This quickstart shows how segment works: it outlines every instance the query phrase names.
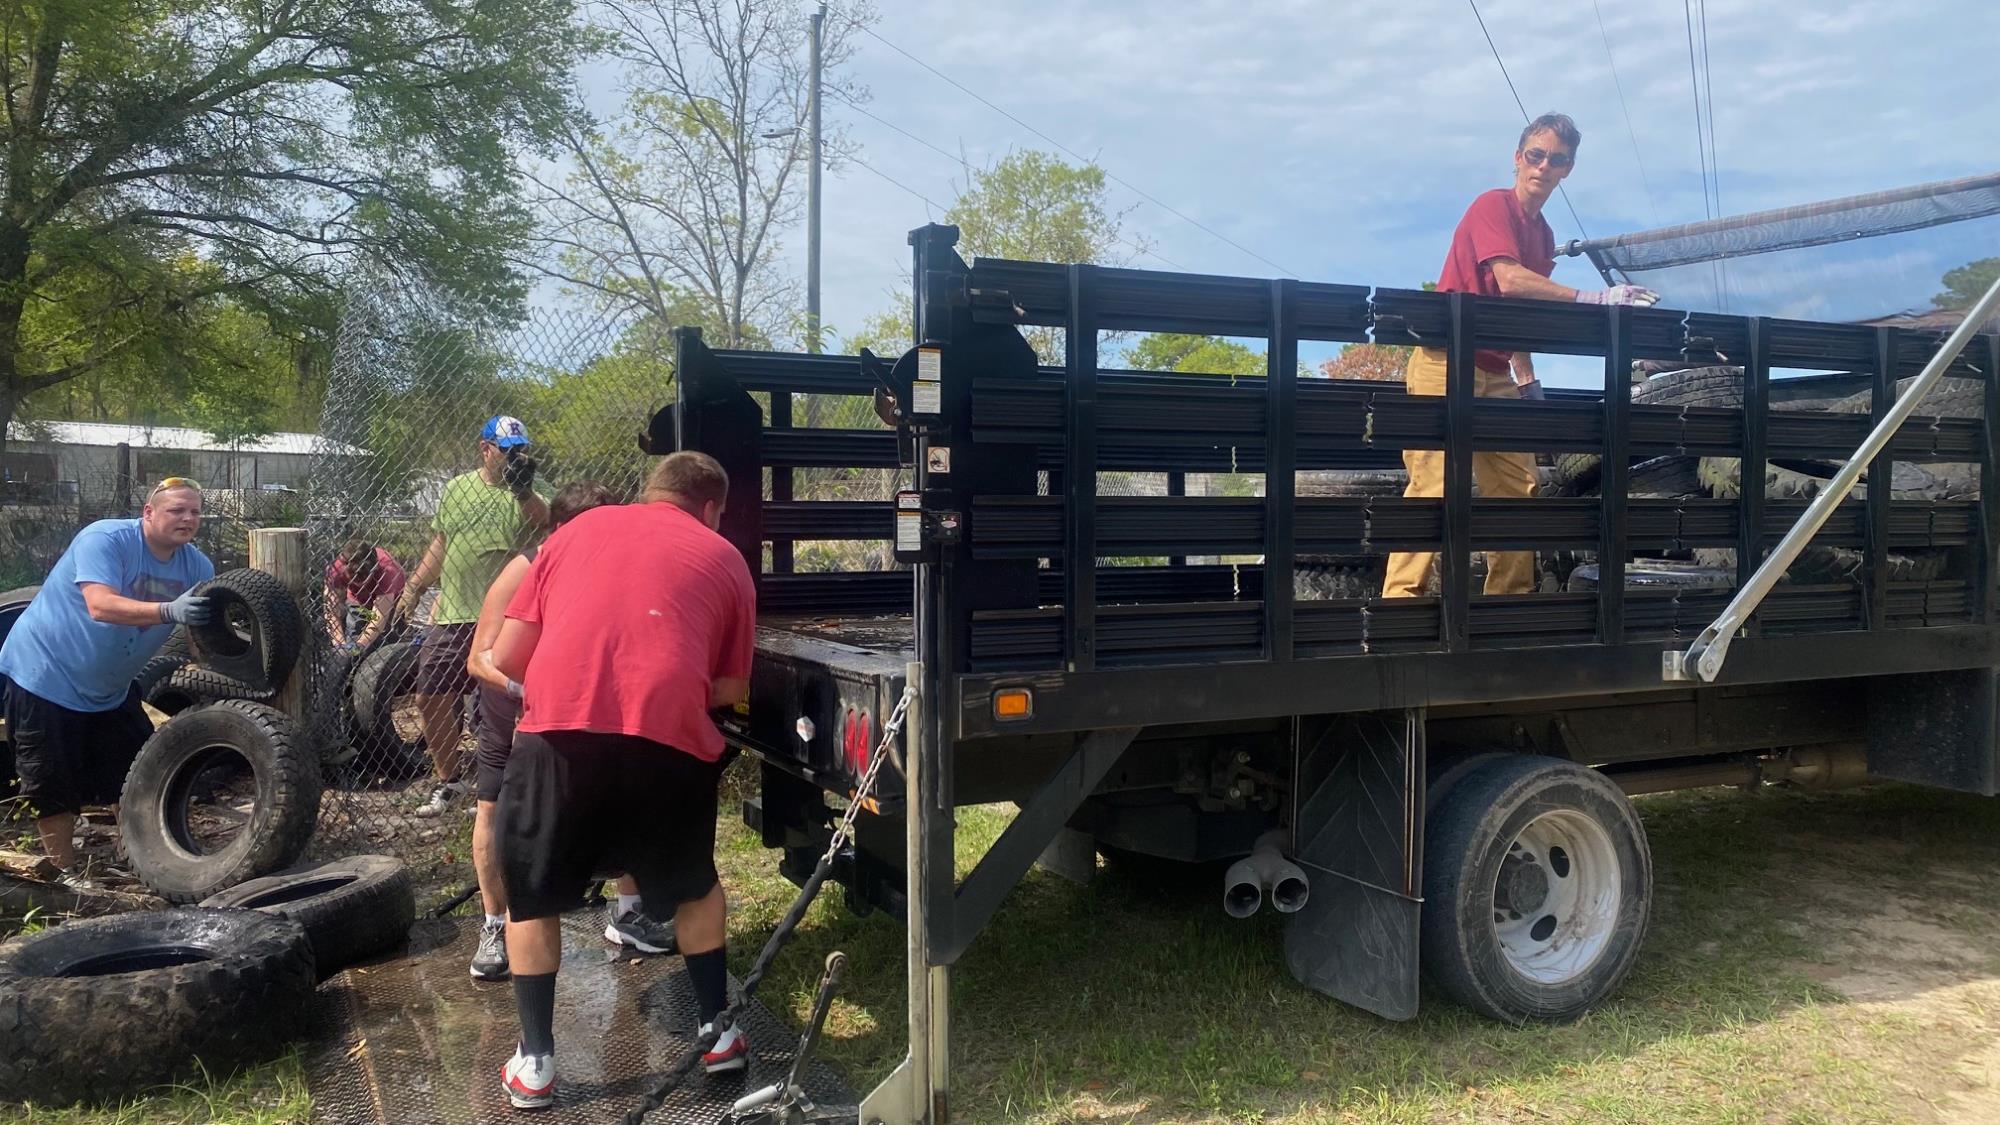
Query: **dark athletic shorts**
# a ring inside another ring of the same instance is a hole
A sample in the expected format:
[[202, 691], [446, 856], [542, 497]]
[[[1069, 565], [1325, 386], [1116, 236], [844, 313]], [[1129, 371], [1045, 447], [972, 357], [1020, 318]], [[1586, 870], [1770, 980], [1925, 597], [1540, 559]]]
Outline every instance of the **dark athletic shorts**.
[[720, 765], [636, 736], [573, 732], [517, 732], [497, 803], [497, 835], [511, 918], [521, 921], [552, 916], [583, 906], [586, 889], [602, 872], [623, 870], [634, 877], [649, 913], [665, 918], [680, 904], [702, 898], [719, 883], [713, 857]]
[[520, 701], [483, 683], [479, 685], [476, 770], [476, 799], [482, 802], [497, 801], [521, 709]]
[[48, 701], [0, 677], [14, 767], [20, 779], [20, 792], [40, 816], [79, 813], [84, 805], [117, 803], [131, 763], [154, 729], [142, 707], [136, 685], [119, 706], [104, 712], [78, 712]]
[[466, 668], [476, 623], [432, 625], [425, 633], [420, 645], [412, 695], [464, 695], [475, 683]]

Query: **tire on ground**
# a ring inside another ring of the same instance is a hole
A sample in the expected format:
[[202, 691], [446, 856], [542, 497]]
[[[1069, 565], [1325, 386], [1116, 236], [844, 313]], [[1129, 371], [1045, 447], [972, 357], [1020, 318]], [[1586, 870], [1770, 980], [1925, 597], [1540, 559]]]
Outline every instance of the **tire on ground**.
[[63, 1106], [79, 1100], [111, 1101], [153, 1086], [208, 1076], [220, 1080], [240, 1066], [270, 1058], [304, 1030], [314, 983], [312, 953], [299, 923], [255, 911], [179, 908], [70, 922], [0, 946], [0, 1099]]
[[[292, 722], [276, 709], [251, 701], [231, 700], [190, 708], [160, 727], [141, 749], [127, 775], [120, 804], [121, 833], [134, 872], [150, 890], [173, 903], [191, 903], [252, 878], [285, 868], [298, 859], [316, 826], [322, 789], [317, 759], [297, 738]], [[254, 802], [240, 831], [212, 852], [197, 839], [187, 817], [200, 780], [214, 778], [214, 771], [233, 767], [232, 753], [248, 763], [253, 775]]]
[[318, 979], [323, 980], [351, 965], [403, 944], [416, 913], [412, 879], [404, 863], [389, 856], [361, 855], [253, 879], [202, 900], [202, 907], [240, 907], [292, 918], [303, 926], [313, 951]]
[[297, 600], [277, 577], [248, 567], [223, 572], [196, 590], [209, 598], [212, 615], [207, 624], [188, 627], [197, 663], [215, 672], [255, 686], [275, 689], [283, 687], [296, 662], [304, 637], [304, 626]]
[[[1435, 985], [1463, 1006], [1507, 1023], [1574, 1019], [1609, 996], [1629, 973], [1641, 949], [1650, 911], [1653, 869], [1644, 831], [1630, 802], [1614, 783], [1595, 771], [1565, 760], [1527, 755], [1506, 755], [1483, 763], [1460, 778], [1428, 821], [1425, 845], [1425, 908], [1420, 926], [1424, 970]], [[1574, 910], [1563, 904], [1571, 893], [1577, 895]]]
[[409, 641], [381, 645], [358, 663], [351, 676], [349, 694], [356, 755], [349, 768], [361, 777], [403, 781], [429, 773], [429, 761], [420, 740], [403, 738], [394, 722], [395, 701], [407, 693], [414, 682], [419, 653], [418, 647]]

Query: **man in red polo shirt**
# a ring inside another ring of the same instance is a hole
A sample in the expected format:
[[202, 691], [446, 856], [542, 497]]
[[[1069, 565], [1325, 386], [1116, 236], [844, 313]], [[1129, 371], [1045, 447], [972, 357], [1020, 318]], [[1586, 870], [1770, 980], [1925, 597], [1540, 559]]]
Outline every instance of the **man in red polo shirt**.
[[[1578, 290], [1549, 280], [1554, 266], [1555, 238], [1541, 211], [1573, 167], [1580, 134], [1569, 116], [1550, 113], [1534, 119], [1521, 133], [1514, 156], [1514, 186], [1487, 191], [1475, 199], [1458, 224], [1437, 285], [1438, 291], [1570, 302], [1650, 306], [1659, 299], [1655, 292], [1629, 284], [1602, 290]], [[1529, 497], [1535, 494], [1536, 475], [1532, 453], [1481, 451], [1473, 455], [1473, 480], [1482, 497]], [[1475, 354], [1475, 396], [1519, 398], [1519, 385], [1535, 380], [1530, 354], [1481, 350]], [[1535, 562], [1533, 552], [1487, 552], [1486, 594], [1524, 593], [1535, 586]], [[1404, 597], [1422, 595], [1436, 557], [1432, 551], [1391, 554], [1382, 596]], [[1445, 460], [1441, 450], [1405, 450], [1403, 458], [1410, 477], [1406, 497], [1443, 497]], [[1441, 348], [1417, 348], [1405, 370], [1408, 394], [1441, 396], [1445, 393], [1446, 351]]]
[[[596, 872], [621, 869], [633, 877], [650, 915], [675, 907], [675, 929], [706, 1032], [727, 1001], [725, 902], [712, 856], [724, 741], [709, 712], [747, 699], [756, 625], [754, 585], [743, 555], [717, 533], [729, 488], [723, 468], [704, 453], [680, 452], [665, 458], [650, 475], [641, 503], [584, 511], [548, 539], [509, 605], [491, 655], [498, 672], [523, 684], [523, 709], [496, 803], [497, 832], [509, 908], [508, 949], [523, 1034], [516, 1054], [503, 1069], [503, 1085], [516, 1108], [551, 1105], [555, 1082], [552, 1035], [555, 975], [560, 963], [560, 913], [577, 907]], [[703, 1056], [709, 1072], [745, 1068], [749, 1045], [733, 1028]]]

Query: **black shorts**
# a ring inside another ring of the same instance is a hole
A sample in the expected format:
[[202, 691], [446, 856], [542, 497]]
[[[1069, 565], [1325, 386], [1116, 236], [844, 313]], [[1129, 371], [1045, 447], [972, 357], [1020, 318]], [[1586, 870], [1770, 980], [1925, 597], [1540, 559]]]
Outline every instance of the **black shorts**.
[[5, 693], [4, 709], [20, 790], [39, 816], [79, 813], [84, 805], [117, 803], [121, 795], [124, 779], [136, 755], [155, 729], [142, 708], [136, 685], [120, 705], [104, 712], [79, 712], [54, 703], [0, 677], [0, 691]]
[[520, 701], [483, 683], [479, 686], [476, 769], [476, 799], [482, 802], [497, 801], [521, 709]]
[[462, 695], [469, 691], [475, 682], [466, 668], [476, 623], [432, 625], [422, 636], [411, 694], [427, 696], [448, 695]]
[[548, 917], [583, 906], [586, 889], [601, 872], [622, 870], [633, 877], [650, 914], [667, 918], [678, 905], [705, 897], [719, 883], [713, 856], [717, 813], [717, 791], [722, 767], [664, 745], [633, 736], [580, 732], [516, 733], [497, 804], [497, 835], [511, 918], [521, 920]]

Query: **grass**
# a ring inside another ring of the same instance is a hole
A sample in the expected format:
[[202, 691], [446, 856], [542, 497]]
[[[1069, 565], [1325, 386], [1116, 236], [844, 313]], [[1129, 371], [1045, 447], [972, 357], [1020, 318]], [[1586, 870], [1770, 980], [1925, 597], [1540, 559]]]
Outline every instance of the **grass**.
[[[1281, 962], [1282, 921], [1268, 913], [1240, 923], [1222, 915], [1210, 874], [1176, 887], [1108, 868], [1087, 888], [1034, 872], [954, 970], [952, 1096], [956, 1121], [1397, 1123], [1410, 1122], [1868, 1122], [2000, 1120], [1957, 1099], [1973, 1091], [1959, 1060], [2000, 1047], [2000, 982], [2000, 922], [2000, 802], [1896, 787], [1836, 794], [1712, 791], [1642, 800], [1659, 886], [1647, 949], [1615, 1001], [1570, 1026], [1503, 1027], [1429, 995], [1417, 1020], [1391, 1024], [1304, 990]], [[904, 1053], [902, 931], [890, 918], [853, 918], [832, 892], [816, 904], [761, 991], [765, 1001], [801, 1021], [827, 951], [845, 949], [851, 969], [823, 1048], [865, 1092]], [[0, 1122], [261, 1125], [308, 1120], [310, 1105], [296, 1053], [240, 1077], [158, 1094], [112, 1110], [0, 1110]], [[795, 893], [751, 831], [730, 821], [718, 833], [719, 862], [732, 895], [732, 969], [743, 974]], [[1006, 827], [1011, 808], [960, 809], [961, 871]]]

